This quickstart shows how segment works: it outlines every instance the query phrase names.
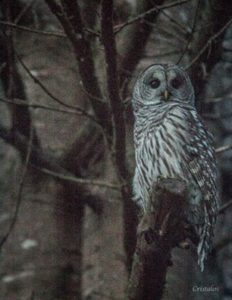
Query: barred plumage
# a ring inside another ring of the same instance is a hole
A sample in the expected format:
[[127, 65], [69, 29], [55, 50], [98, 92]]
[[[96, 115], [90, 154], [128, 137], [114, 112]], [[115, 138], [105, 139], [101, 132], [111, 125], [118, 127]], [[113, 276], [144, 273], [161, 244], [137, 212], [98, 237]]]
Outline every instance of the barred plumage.
[[190, 80], [186, 72], [182, 69], [174, 65], [152, 65], [140, 75], [135, 85], [133, 95], [133, 106], [135, 118], [134, 137], [136, 161], [136, 167], [133, 185], [135, 201], [145, 210], [149, 207], [152, 184], [160, 177], [182, 178], [187, 181], [189, 189], [188, 201], [189, 205], [188, 219], [189, 223], [193, 225], [199, 238], [198, 249], [198, 261], [202, 271], [204, 267], [204, 260], [209, 252], [213, 234], [213, 228], [215, 224], [218, 201], [217, 174], [216, 161], [210, 135], [204, 126], [194, 106], [194, 91]]

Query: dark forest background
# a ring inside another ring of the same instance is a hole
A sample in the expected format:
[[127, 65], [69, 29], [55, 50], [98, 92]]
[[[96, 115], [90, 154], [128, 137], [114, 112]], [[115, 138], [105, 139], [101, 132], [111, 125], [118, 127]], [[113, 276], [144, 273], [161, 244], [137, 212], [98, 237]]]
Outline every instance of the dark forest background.
[[[0, 221], [0, 300], [23, 300], [126, 299], [126, 292], [136, 238], [136, 209], [131, 200], [131, 182], [134, 168], [133, 127], [133, 116], [131, 106], [131, 92], [134, 80], [139, 72], [152, 63], [175, 63], [187, 68], [196, 91], [197, 108], [214, 137], [221, 178], [221, 210], [216, 230], [215, 243], [204, 273], [199, 272], [194, 251], [177, 249], [173, 250], [173, 266], [168, 269], [166, 289], [163, 299], [213, 299], [232, 300], [232, 247], [231, 222], [232, 134], [232, 2], [211, 0], [122, 0], [112, 1], [82, 0], [78, 1], [66, 0], [0, 0]], [[216, 287], [214, 292], [196, 292], [193, 287]]]

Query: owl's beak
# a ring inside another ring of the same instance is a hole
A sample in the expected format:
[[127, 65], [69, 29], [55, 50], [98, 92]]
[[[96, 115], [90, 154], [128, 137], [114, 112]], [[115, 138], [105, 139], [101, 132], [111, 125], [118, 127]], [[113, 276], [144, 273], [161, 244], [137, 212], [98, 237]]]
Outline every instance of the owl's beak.
[[170, 96], [170, 92], [169, 94], [168, 90], [165, 90], [162, 95], [163, 96], [165, 101], [168, 101]]

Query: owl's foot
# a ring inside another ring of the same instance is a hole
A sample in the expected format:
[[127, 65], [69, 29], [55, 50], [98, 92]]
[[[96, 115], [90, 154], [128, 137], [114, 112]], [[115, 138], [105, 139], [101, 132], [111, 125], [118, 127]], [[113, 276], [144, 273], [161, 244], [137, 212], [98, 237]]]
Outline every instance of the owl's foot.
[[188, 241], [185, 240], [181, 242], [176, 246], [182, 249], [189, 249], [190, 247], [190, 245]]

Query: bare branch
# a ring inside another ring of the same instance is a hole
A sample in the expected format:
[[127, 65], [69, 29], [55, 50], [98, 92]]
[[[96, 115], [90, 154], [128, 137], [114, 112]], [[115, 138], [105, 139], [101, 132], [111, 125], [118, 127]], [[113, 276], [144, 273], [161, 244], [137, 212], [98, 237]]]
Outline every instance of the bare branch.
[[[60, 164], [50, 153], [46, 153], [40, 150], [39, 148], [32, 144], [31, 149], [30, 161], [29, 162], [32, 167], [41, 171], [41, 169], [47, 170], [54, 173], [52, 176], [59, 174], [66, 176], [70, 178], [76, 178], [72, 171], [70, 171], [62, 166]], [[20, 152], [21, 156], [25, 158], [25, 154], [27, 150], [28, 140], [25, 136], [16, 131], [13, 135], [12, 131], [9, 131], [0, 125], [0, 137], [7, 143], [8, 143], [14, 147]], [[95, 211], [99, 212], [100, 206], [99, 208], [100, 203], [98, 197], [96, 201], [99, 203], [93, 203], [93, 197], [89, 191], [89, 190], [84, 187], [89, 186], [77, 180], [65, 180], [64, 178], [60, 178], [60, 179], [73, 185], [78, 188], [79, 194], [84, 199], [84, 203], [88, 205]], [[112, 187], [107, 185], [108, 188], [116, 189], [120, 188], [113, 184], [112, 183]], [[76, 165], [81, 165], [81, 161], [77, 160]], [[105, 187], [103, 182], [100, 181], [100, 186]], [[85, 149], [86, 156], [88, 154], [87, 148]], [[80, 160], [84, 158], [81, 156]]]
[[29, 103], [28, 103], [21, 99], [17, 99], [15, 98], [12, 100], [1, 98], [0, 97], [0, 102], [21, 106], [23, 106], [34, 109], [42, 109], [46, 110], [51, 111], [68, 114], [72, 114], [81, 116], [89, 118], [90, 120], [94, 122], [98, 125], [100, 126], [100, 125], [94, 117], [86, 112], [86, 111], [80, 108], [77, 111], [77, 106], [75, 110], [66, 110], [48, 106], [44, 105]]
[[[203, 113], [202, 116], [207, 119], [212, 120], [219, 120], [217, 121], [221, 122], [224, 120], [222, 119], [231, 118], [232, 116], [232, 112], [228, 113], [224, 113], [222, 114], [216, 113], [214, 114], [210, 113], [206, 114], [208, 113]], [[209, 103], [209, 101], [206, 102]]]
[[[119, 71], [119, 85], [121, 90], [121, 94], [123, 99], [127, 97], [128, 84], [129, 82], [128, 78], [128, 74], [132, 74], [143, 55], [145, 47], [152, 31], [152, 26], [151, 28], [150, 23], [155, 23], [156, 20], [159, 13], [156, 8], [154, 10], [154, 4], [160, 4], [164, 2], [163, 0], [154, 0], [150, 1], [137, 1], [137, 6], [136, 6], [134, 14], [137, 14], [137, 16], [133, 22], [133, 26], [122, 25], [127, 29], [123, 31], [122, 42], [122, 46], [119, 50], [120, 56], [123, 58], [120, 60]], [[149, 25], [145, 23], [149, 21]]]
[[93, 57], [89, 41], [86, 37], [84, 27], [82, 20], [79, 6], [77, 1], [66, 0], [62, 0], [62, 7], [58, 5], [56, 1], [52, 0], [45, 0], [50, 9], [56, 16], [62, 25], [66, 34], [70, 40], [72, 44], [75, 56], [77, 60], [80, 74], [84, 88], [88, 94], [94, 96], [89, 98], [99, 123], [101, 123], [103, 127], [106, 132], [110, 132], [111, 130], [110, 118], [107, 104], [101, 101], [98, 101], [97, 98], [103, 99], [102, 97], [98, 82], [95, 71]]
[[138, 228], [137, 237], [137, 242], [132, 269], [129, 282], [128, 293], [128, 300], [159, 300], [162, 296], [165, 283], [166, 274], [168, 266], [171, 264], [171, 253], [172, 249], [185, 239], [184, 228], [183, 221], [185, 217], [186, 201], [187, 190], [184, 182], [176, 179], [163, 179], [155, 185], [153, 190], [152, 201], [153, 202], [151, 206], [142, 218]]
[[198, 53], [192, 60], [186, 68], [187, 69], [188, 69], [198, 61], [201, 56], [207, 49], [212, 43], [215, 40], [221, 35], [225, 32], [226, 29], [231, 25], [232, 21], [232, 19], [230, 19], [217, 33], [210, 37], [206, 43], [200, 50]]
[[16, 56], [18, 60], [22, 66], [29, 76], [33, 79], [35, 83], [39, 85], [40, 87], [51, 99], [60, 104], [63, 106], [70, 108], [75, 109], [82, 112], [84, 111], [79, 107], [67, 104], [52, 94], [39, 79], [35, 76], [33, 74], [23, 61], [17, 53]]
[[188, 28], [179, 22], [174, 18], [167, 13], [166, 14], [165, 10], [160, 10], [160, 13], [166, 17], [170, 22], [171, 23], [175, 24], [176, 25], [179, 30], [180, 28], [180, 32], [182, 32], [186, 34], [190, 33], [189, 32]]
[[52, 32], [54, 31], [45, 31], [34, 29], [27, 27], [15, 24], [10, 22], [0, 21], [0, 25], [1, 25], [13, 28], [14, 29], [27, 32], [32, 33], [43, 35], [50, 37], [67, 38], [67, 37], [64, 32], [60, 31]]
[[[2, 45], [2, 53], [1, 58], [4, 67], [1, 69], [2, 81], [4, 86], [6, 97], [11, 100], [16, 97], [19, 97], [26, 100], [24, 89], [24, 85], [20, 77], [17, 67], [15, 59], [15, 51], [14, 42], [11, 29], [7, 30], [2, 30], [1, 41]], [[30, 134], [31, 126], [33, 127], [31, 118], [30, 113], [26, 106], [22, 107], [13, 106], [15, 107], [11, 107], [12, 121], [12, 130], [15, 131], [16, 129], [23, 134], [25, 134], [29, 138]], [[13, 4], [7, 0], [6, 3], [2, 5], [2, 11], [3, 17], [7, 22], [11, 22], [12, 18]], [[33, 136], [34, 142], [38, 147], [40, 143], [37, 135], [34, 130]]]
[[218, 214], [221, 214], [225, 212], [228, 208], [232, 206], [232, 200], [231, 200], [227, 202], [220, 207], [218, 211]]
[[116, 34], [129, 25], [130, 25], [143, 19], [149, 15], [155, 12], [157, 13], [162, 10], [177, 6], [188, 2], [191, 0], [184, 0], [182, 1], [175, 1], [171, 3], [163, 5], [157, 6], [159, 5], [156, 5], [152, 8], [143, 13], [142, 13], [135, 17], [129, 20], [122, 24], [120, 24], [116, 26], [115, 27], [114, 33]]
[[210, 73], [216, 64], [221, 58], [223, 35], [226, 29], [230, 25], [232, 9], [231, 1], [218, 2], [217, 0], [210, 1], [200, 1], [200, 7], [197, 27], [191, 45], [191, 51], [189, 51], [189, 56], [190, 62], [186, 67], [189, 73], [197, 95], [196, 103], [200, 110], [201, 103], [206, 99], [206, 84]]
[[127, 175], [125, 156], [125, 137], [125, 122], [124, 118], [123, 105], [119, 95], [118, 80], [117, 66], [116, 47], [113, 29], [113, 0], [102, 0], [102, 15], [101, 22], [102, 42], [104, 47], [105, 53], [106, 66], [107, 78], [107, 84], [108, 94], [111, 106], [112, 112], [113, 125], [114, 135], [113, 139], [114, 139], [113, 151], [115, 151], [115, 158], [116, 168], [118, 172], [119, 176], [121, 180], [125, 181], [128, 174]]
[[120, 189], [120, 185], [115, 184], [111, 183], [101, 180], [87, 179], [79, 178], [65, 174], [58, 173], [45, 168], [41, 168], [37, 166], [34, 166], [36, 169], [46, 174], [62, 180], [79, 184], [89, 185], [93, 186], [97, 186], [111, 189], [119, 191]]
[[35, 2], [32, 0], [27, 3], [25, 5], [18, 15], [15, 19], [14, 21], [16, 24], [19, 23], [19, 22], [22, 18], [33, 5]]
[[[39, 30], [31, 28], [24, 26], [19, 25], [15, 23], [0, 21], [0, 25], [8, 26], [9, 27], [17, 30], [24, 31], [29, 33], [33, 33], [46, 36], [48, 37], [67, 38], [67, 35], [62, 31], [47, 31]], [[100, 34], [100, 33], [88, 28], [83, 29], [89, 34], [95, 36], [99, 38]]]
[[226, 146], [222, 146], [218, 148], [215, 150], [217, 154], [219, 154], [232, 149], [232, 145], [224, 145]]
[[119, 86], [118, 79], [116, 49], [115, 38], [113, 30], [113, 0], [102, 0], [102, 10], [101, 23], [102, 41], [104, 48], [106, 65], [108, 97], [111, 105], [113, 129], [113, 142], [112, 149], [113, 159], [120, 183], [121, 183], [121, 193], [123, 201], [124, 239], [124, 245], [127, 259], [126, 263], [128, 270], [131, 266], [131, 262], [134, 249], [136, 221], [135, 210], [131, 198], [132, 193], [129, 181], [129, 173], [126, 164], [126, 136], [123, 104], [119, 94]]
[[20, 179], [19, 188], [17, 197], [15, 211], [11, 223], [7, 232], [0, 242], [0, 249], [2, 248], [5, 243], [8, 239], [17, 221], [20, 207], [22, 200], [22, 195], [24, 184], [25, 179], [32, 150], [33, 133], [33, 129], [31, 125], [30, 132], [29, 141], [28, 143], [25, 161]]
[[[173, 41], [169, 41], [170, 36], [172, 39], [173, 37], [181, 42], [181, 44], [186, 41], [185, 37], [184, 37], [179, 34], [175, 34], [177, 33], [172, 30], [173, 27], [171, 26], [167, 26], [165, 27], [158, 24], [154, 24], [147, 21], [143, 21], [147, 24], [151, 26], [155, 29], [157, 33], [162, 35], [163, 36], [167, 38], [166, 44], [167, 42], [169, 45], [174, 47], [175, 51], [177, 51], [176, 46]], [[151, 39], [152, 41], [156, 41], [156, 37], [154, 36], [152, 36]], [[167, 47], [164, 47], [164, 51], [167, 51]], [[179, 51], [178, 52], [179, 54]]]
[[176, 64], [179, 64], [182, 60], [186, 53], [187, 52], [192, 40], [195, 30], [197, 22], [198, 14], [200, 6], [200, 0], [198, 0], [197, 5], [195, 12], [195, 14], [193, 23], [190, 36], [189, 37], [183, 52], [182, 53], [178, 60]]

